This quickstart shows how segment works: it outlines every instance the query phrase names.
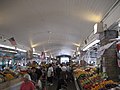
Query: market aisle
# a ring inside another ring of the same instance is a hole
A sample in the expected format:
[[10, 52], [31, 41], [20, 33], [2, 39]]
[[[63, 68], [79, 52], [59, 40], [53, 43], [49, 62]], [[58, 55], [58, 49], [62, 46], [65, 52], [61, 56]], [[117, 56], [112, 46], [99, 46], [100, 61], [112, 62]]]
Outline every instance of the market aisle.
[[[76, 90], [76, 88], [74, 82], [70, 82], [69, 81], [67, 90]], [[57, 80], [55, 81], [54, 82], [53, 86], [49, 86], [48, 85], [47, 90], [56, 90], [57, 86]]]
[[[19, 83], [6, 89], [3, 90], [20, 90], [20, 87], [21, 83]], [[68, 82], [68, 89], [66, 90], [76, 90], [76, 88], [74, 82], [70, 82], [69, 84]], [[55, 81], [53, 85], [54, 86], [47, 86], [47, 90], [56, 90], [57, 86], [57, 81]]]
[[20, 90], [20, 86], [22, 82], [16, 84], [15, 85], [5, 89], [3, 90]]
[[76, 90], [76, 88], [74, 82], [70, 82], [72, 83], [68, 83], [68, 90]]

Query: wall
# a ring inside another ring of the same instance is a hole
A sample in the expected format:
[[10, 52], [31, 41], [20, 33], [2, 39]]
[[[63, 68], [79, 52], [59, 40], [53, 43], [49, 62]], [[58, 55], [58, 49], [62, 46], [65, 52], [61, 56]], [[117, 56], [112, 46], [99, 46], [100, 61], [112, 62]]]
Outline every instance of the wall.
[[103, 21], [104, 26], [106, 23], [108, 28], [109, 27], [115, 22], [119, 21], [120, 19], [120, 1], [117, 6], [113, 9]]
[[[120, 68], [118, 67], [117, 60], [116, 44], [117, 43], [115, 43], [106, 50], [105, 51], [103, 55], [102, 56], [101, 65], [104, 73], [105, 72], [106, 72], [109, 78], [110, 79], [116, 81], [118, 81], [118, 76], [120, 73]], [[100, 38], [101, 42], [101, 44], [100, 42], [101, 46], [103, 46], [111, 42], [109, 42], [109, 39], [114, 38], [116, 38], [118, 36], [118, 32], [115, 30], [107, 30], [105, 31], [100, 33], [100, 37], [101, 36], [104, 38]]]

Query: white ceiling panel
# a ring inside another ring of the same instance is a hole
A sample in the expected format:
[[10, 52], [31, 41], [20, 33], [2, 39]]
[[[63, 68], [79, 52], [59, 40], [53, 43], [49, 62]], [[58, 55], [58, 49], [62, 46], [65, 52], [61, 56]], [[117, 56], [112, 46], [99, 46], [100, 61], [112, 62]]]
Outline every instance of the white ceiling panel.
[[115, 2], [117, 0], [0, 0], [0, 34], [2, 34], [8, 37], [14, 36], [17, 42], [28, 47], [32, 46], [36, 48], [38, 51], [49, 50], [50, 48], [50, 53], [54, 53], [54, 52], [58, 54], [62, 52], [63, 51], [63, 53], [62, 53], [63, 55], [65, 51], [70, 53], [77, 48], [75, 46], [74, 44], [80, 44], [90, 33], [93, 29], [93, 25], [97, 22], [101, 21], [104, 16], [106, 13]]

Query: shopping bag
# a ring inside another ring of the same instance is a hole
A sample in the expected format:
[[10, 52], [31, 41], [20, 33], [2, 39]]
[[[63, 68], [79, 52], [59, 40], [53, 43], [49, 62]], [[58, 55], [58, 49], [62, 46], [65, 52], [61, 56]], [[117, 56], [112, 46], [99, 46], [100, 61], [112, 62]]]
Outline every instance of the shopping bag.
[[41, 80], [38, 80], [38, 84], [37, 85], [39, 89], [42, 89], [42, 84]]

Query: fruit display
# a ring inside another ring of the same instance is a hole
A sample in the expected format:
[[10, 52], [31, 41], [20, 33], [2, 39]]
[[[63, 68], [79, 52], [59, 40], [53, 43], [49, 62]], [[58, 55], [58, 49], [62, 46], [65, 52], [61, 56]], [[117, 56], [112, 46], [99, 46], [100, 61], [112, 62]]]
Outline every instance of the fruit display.
[[6, 80], [6, 79], [5, 75], [1, 72], [0, 73], [0, 83], [7, 81]]
[[16, 78], [17, 78], [16, 72], [15, 74], [12, 70], [9, 69], [7, 69], [3, 71], [0, 71], [0, 83], [6, 82], [7, 81], [12, 80]]
[[76, 69], [75, 71], [74, 69], [74, 76], [78, 78], [79, 77], [81, 77], [85, 75], [86, 73], [86, 72], [80, 69]]
[[5, 74], [6, 80], [10, 80], [14, 79], [14, 76], [10, 74]]
[[91, 90], [106, 90], [117, 87], [118, 85], [119, 84], [111, 80], [105, 81], [107, 80], [100, 82], [96, 84], [92, 85]]
[[84, 68], [80, 69], [82, 68], [74, 70], [74, 75], [77, 79], [79, 85], [81, 89], [82, 90], [107, 90], [115, 87], [119, 85], [115, 82], [111, 80], [106, 80], [107, 75], [105, 74], [107, 73], [98, 73], [100, 74], [96, 73], [96, 69], [94, 68], [88, 68], [82, 69]]

